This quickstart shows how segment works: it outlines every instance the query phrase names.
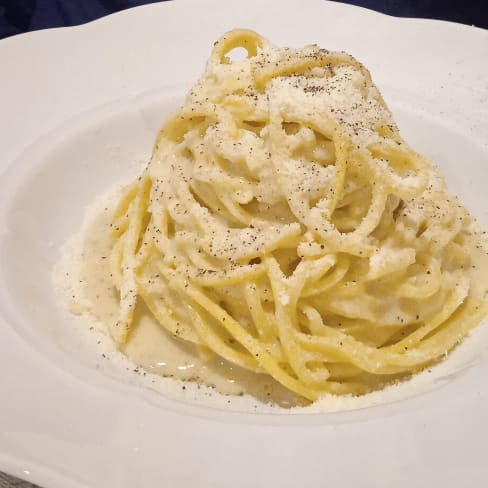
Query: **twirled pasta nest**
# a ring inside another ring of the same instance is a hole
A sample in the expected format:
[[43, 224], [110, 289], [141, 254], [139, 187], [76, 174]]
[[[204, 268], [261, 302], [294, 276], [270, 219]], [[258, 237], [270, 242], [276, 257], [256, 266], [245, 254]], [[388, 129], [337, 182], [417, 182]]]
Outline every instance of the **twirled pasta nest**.
[[[351, 56], [310, 46], [303, 49], [276, 48], [253, 31], [235, 30], [223, 36], [215, 45], [205, 73], [191, 91], [183, 107], [169, 119], [159, 133], [149, 165], [140, 178], [126, 190], [113, 219], [112, 275], [121, 297], [120, 319], [110, 329], [119, 343], [129, 340], [135, 302], [141, 298], [161, 325], [174, 335], [210, 350], [230, 362], [256, 372], [264, 372], [295, 393], [313, 401], [323, 393], [362, 394], [423, 369], [450, 351], [486, 313], [486, 307], [470, 292], [469, 214], [447, 191], [443, 181], [431, 163], [417, 154], [402, 140], [391, 114], [366, 69]], [[232, 63], [227, 55], [236, 48], [245, 48], [247, 59]]]

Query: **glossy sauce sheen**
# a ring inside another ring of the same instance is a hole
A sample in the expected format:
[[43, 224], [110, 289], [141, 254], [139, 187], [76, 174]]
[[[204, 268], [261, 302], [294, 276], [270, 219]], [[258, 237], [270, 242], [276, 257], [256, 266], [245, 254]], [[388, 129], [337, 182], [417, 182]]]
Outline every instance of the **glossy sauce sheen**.
[[[128, 342], [120, 349], [132, 362], [141, 367], [147, 372], [188, 381], [196, 381], [215, 388], [220, 393], [226, 395], [237, 395], [248, 394], [265, 403], [271, 402], [286, 408], [306, 405], [305, 401], [287, 390], [268, 375], [252, 373], [217, 357], [212, 353], [170, 334], [159, 325], [147, 309], [143, 301], [139, 299], [135, 315], [135, 325]], [[113, 242], [110, 236], [113, 207], [107, 206], [92, 215], [83, 237], [82, 254], [81, 280], [84, 293], [83, 302], [89, 304], [87, 311], [104, 324], [108, 324], [116, 320], [119, 309], [119, 297], [110, 274], [109, 257]], [[483, 285], [487, 281], [482, 278], [488, 272], [488, 258], [486, 240], [480, 230], [474, 229], [470, 237], [471, 257], [471, 293], [475, 298], [486, 299], [488, 292]]]
[[[303, 404], [302, 400], [276, 382], [269, 375], [252, 373], [215, 356], [210, 350], [205, 350], [170, 334], [159, 325], [149, 312], [140, 298], [135, 311], [134, 328], [126, 344], [122, 346], [121, 351], [138, 366], [142, 367], [145, 371], [167, 377], [196, 381], [215, 387], [218, 392], [228, 395], [249, 394], [264, 402], [272, 402], [285, 407], [297, 406]], [[89, 312], [104, 324], [116, 321], [119, 307], [119, 297], [110, 275], [109, 256], [113, 242], [110, 236], [110, 225], [113, 209], [107, 207], [95, 217], [87, 228], [84, 236], [81, 277], [85, 294], [84, 299], [89, 302]]]

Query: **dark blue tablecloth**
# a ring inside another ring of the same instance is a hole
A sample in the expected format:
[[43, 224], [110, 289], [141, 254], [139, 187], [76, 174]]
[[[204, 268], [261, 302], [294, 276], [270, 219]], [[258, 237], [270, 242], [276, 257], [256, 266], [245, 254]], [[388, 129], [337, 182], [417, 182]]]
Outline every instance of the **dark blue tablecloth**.
[[[32, 30], [81, 24], [123, 9], [152, 2], [148, 0], [0, 0], [0, 39], [12, 35]], [[377, 10], [392, 15], [412, 17], [419, 17], [443, 19], [488, 28], [488, 0], [343, 0], [344, 3], [350, 3]]]

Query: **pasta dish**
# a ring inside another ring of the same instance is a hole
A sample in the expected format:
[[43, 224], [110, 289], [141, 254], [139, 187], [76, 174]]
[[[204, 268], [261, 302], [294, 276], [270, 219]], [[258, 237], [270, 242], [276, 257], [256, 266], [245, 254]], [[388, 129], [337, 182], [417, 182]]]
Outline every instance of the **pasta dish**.
[[[250, 30], [234, 30], [216, 41], [204, 75], [191, 90], [183, 106], [167, 120], [157, 136], [151, 160], [142, 175], [124, 191], [110, 222], [110, 278], [119, 298], [117, 317], [108, 325], [113, 338], [122, 348], [133, 339], [135, 309], [142, 304], [171, 338], [190, 344], [204, 357], [217, 357], [244, 370], [266, 375], [297, 396], [313, 402], [325, 393], [361, 395], [408, 377], [444, 358], [488, 313], [480, 288], [473, 278], [478, 234], [468, 211], [447, 190], [443, 179], [432, 163], [415, 152], [402, 139], [391, 114], [367, 69], [350, 55], [310, 45], [302, 49], [278, 48]], [[232, 50], [243, 48], [248, 56], [242, 61], [231, 61]]]

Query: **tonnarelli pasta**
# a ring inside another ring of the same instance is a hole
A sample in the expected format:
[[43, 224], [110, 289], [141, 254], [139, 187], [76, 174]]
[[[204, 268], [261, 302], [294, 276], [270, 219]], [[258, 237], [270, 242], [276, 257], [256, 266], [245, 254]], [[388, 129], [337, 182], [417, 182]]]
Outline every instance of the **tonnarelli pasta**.
[[[183, 107], [165, 123], [157, 138], [151, 161], [140, 178], [125, 191], [113, 218], [112, 276], [120, 295], [120, 319], [110, 327], [112, 335], [120, 344], [130, 340], [133, 313], [137, 300], [143, 300], [160, 325], [175, 336], [201, 346], [241, 368], [269, 374], [288, 389], [312, 401], [324, 394], [362, 394], [407, 376], [435, 362], [453, 348], [486, 315], [486, 305], [471, 292], [469, 242], [470, 215], [446, 190], [444, 181], [430, 162], [412, 150], [401, 138], [391, 114], [366, 69], [350, 55], [309, 46], [303, 49], [277, 48], [251, 30], [234, 30], [216, 41], [204, 75], [191, 90]], [[247, 59], [232, 63], [228, 55], [234, 48], [245, 48]]]

